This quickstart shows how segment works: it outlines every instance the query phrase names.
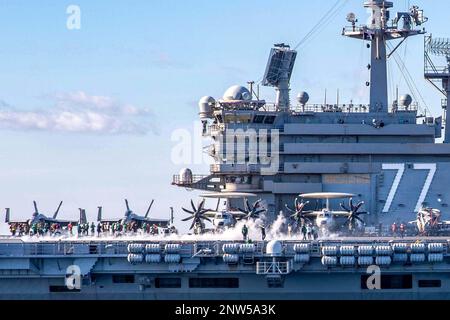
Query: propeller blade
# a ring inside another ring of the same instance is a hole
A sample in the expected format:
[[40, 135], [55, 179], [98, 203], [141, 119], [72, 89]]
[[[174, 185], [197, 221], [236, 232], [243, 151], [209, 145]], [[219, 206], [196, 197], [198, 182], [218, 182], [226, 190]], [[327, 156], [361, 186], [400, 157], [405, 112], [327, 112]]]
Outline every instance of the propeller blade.
[[239, 211], [245, 214], [248, 214], [248, 212], [242, 209], [238, 208], [238, 212]]
[[190, 229], [188, 230], [192, 230], [194, 228], [196, 221], [194, 220], [191, 225]]
[[253, 208], [258, 208], [260, 204], [262, 201], [262, 199], [257, 200], [253, 205]]
[[205, 216], [202, 217], [200, 218], [209, 222], [213, 222], [207, 217], [203, 217]]
[[296, 211], [292, 209], [286, 204], [285, 205], [286, 209], [291, 212], [293, 213], [297, 212]]
[[197, 211], [197, 208], [196, 208], [194, 203], [192, 199], [191, 200], [191, 205], [194, 212]]
[[192, 215], [191, 217], [189, 217], [181, 220], [185, 222], [190, 220], [194, 218]]
[[349, 201], [350, 211], [356, 211], [354, 210], [355, 208], [353, 202], [353, 198], [350, 198]]
[[206, 199], [203, 199], [199, 205], [198, 210], [202, 210], [204, 206]]
[[194, 212], [191, 211], [184, 208], [182, 208], [183, 211], [192, 215], [194, 215]]
[[248, 199], [246, 197], [245, 201], [245, 205], [247, 212], [251, 211], [251, 209], [250, 204]]
[[368, 214], [368, 212], [357, 212], [357, 215], [364, 215]]
[[364, 201], [362, 201], [358, 203], [355, 208], [355, 211], [357, 211], [364, 205]]
[[348, 212], [350, 212], [350, 210], [342, 203], [340, 203], [340, 207], [344, 210]]
[[253, 213], [254, 215], [259, 216], [260, 214], [265, 212], [267, 210], [262, 209]]
[[360, 218], [356, 216], [356, 217], [353, 218], [359, 221], [364, 225], [365, 225], [365, 222]]
[[298, 212], [299, 210], [300, 212], [304, 210], [302, 209], [306, 208], [304, 207], [309, 204], [309, 201], [305, 202], [302, 202], [296, 206]]

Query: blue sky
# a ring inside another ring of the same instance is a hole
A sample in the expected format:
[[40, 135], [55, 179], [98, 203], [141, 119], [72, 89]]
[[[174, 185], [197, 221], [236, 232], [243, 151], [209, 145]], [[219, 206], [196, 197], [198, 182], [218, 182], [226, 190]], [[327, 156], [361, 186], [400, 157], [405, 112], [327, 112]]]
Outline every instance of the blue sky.
[[[78, 207], [85, 207], [93, 220], [97, 205], [104, 205], [106, 217], [122, 216], [124, 210], [123, 198], [128, 197], [135, 211], [144, 211], [150, 200], [156, 199], [153, 216], [167, 217], [172, 204], [180, 214], [180, 207], [187, 204], [196, 194], [170, 186], [172, 175], [183, 167], [169, 161], [173, 144], [170, 139], [172, 131], [182, 128], [192, 131], [197, 117], [197, 100], [204, 95], [220, 97], [229, 86], [261, 79], [272, 43], [284, 42], [294, 45], [301, 40], [336, 0], [306, 1], [245, 0], [208, 1], [204, 0], [122, 1], [91, 0], [51, 1], [0, 0], [0, 110], [8, 115], [6, 120], [0, 116], [0, 179], [1, 183], [0, 206], [11, 207], [13, 217], [28, 217], [32, 211], [32, 200], [37, 200], [43, 211], [54, 211], [60, 199], [65, 201], [62, 217], [76, 216]], [[292, 95], [304, 90], [309, 92], [312, 102], [322, 102], [325, 87], [332, 98], [339, 88], [342, 101], [366, 102], [368, 92], [364, 85], [369, 76], [365, 67], [369, 61], [369, 53], [362, 43], [340, 36], [347, 12], [354, 11], [362, 22], [368, 17], [361, 0], [349, 0], [338, 14], [310, 41], [301, 47], [292, 81]], [[407, 40], [407, 45], [399, 51], [434, 115], [439, 115], [440, 96], [423, 79], [423, 38], [418, 37]], [[416, 1], [430, 19], [425, 27], [436, 35], [449, 37], [448, 16], [450, 4], [447, 0]], [[81, 8], [81, 30], [68, 30], [66, 9], [71, 3]], [[393, 84], [398, 84], [401, 93], [409, 92], [396, 67], [392, 65], [395, 74]], [[408, 0], [397, 0], [395, 10], [405, 10]], [[274, 98], [272, 90], [263, 89], [264, 97], [271, 102]], [[207, 173], [207, 165], [193, 167], [199, 173]], [[90, 117], [92, 109], [105, 117], [100, 119]]]

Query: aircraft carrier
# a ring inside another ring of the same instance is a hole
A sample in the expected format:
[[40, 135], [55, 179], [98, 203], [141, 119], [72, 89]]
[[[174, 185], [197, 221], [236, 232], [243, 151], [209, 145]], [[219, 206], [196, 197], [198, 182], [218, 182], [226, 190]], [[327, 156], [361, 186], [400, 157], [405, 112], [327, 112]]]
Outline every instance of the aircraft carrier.
[[[389, 299], [450, 299], [450, 235], [448, 231], [450, 164], [450, 128], [446, 122], [450, 73], [450, 40], [429, 35], [424, 28], [427, 18], [417, 5], [405, 12], [392, 13], [393, 1], [369, 0], [362, 4], [372, 13], [367, 25], [359, 25], [357, 17], [351, 13], [346, 17], [349, 25], [342, 30], [342, 35], [353, 39], [343, 41], [363, 41], [371, 54], [370, 77], [365, 85], [371, 88], [369, 104], [309, 103], [308, 92], [300, 92], [295, 103], [290, 97], [290, 81], [297, 54], [296, 50], [285, 44], [277, 44], [271, 50], [263, 80], [259, 83], [250, 81], [247, 86], [234, 86], [227, 90], [222, 98], [205, 97], [200, 100], [200, 115], [204, 138], [211, 142], [208, 152], [215, 162], [207, 175], [194, 174], [190, 169], [183, 169], [172, 181], [173, 186], [204, 191], [201, 197], [218, 199], [216, 210], [205, 209], [205, 200], [198, 205], [191, 201], [192, 209], [184, 209], [194, 234], [182, 236], [167, 231], [171, 221], [159, 221], [159, 227], [165, 230], [157, 234], [114, 237], [117, 225], [104, 237], [104, 228], [100, 227], [99, 236], [10, 236], [0, 239], [0, 299], [145, 299], [194, 300]], [[442, 97], [442, 116], [432, 117], [421, 108], [416, 92], [401, 95], [389, 102], [387, 64], [388, 59], [400, 59], [396, 52], [409, 37], [424, 37], [424, 76]], [[139, 217], [128, 209], [121, 223], [134, 222], [137, 229], [154, 222]], [[274, 104], [261, 99], [259, 85], [274, 88], [276, 95]], [[81, 211], [79, 225], [85, 224], [85, 212]], [[55, 216], [44, 221], [57, 223]], [[100, 207], [98, 220], [103, 224]], [[250, 198], [258, 201], [251, 205]]]

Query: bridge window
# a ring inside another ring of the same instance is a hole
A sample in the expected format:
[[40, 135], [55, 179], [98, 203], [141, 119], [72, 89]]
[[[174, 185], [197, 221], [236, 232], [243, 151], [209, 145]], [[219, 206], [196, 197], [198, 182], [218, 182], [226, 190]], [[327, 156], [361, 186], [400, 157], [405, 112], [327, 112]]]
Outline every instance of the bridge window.
[[[412, 277], [411, 273], [406, 275], [381, 275], [381, 289], [385, 290], [392, 289], [412, 289]], [[367, 280], [369, 279], [370, 275], [362, 275], [361, 278], [361, 287], [363, 290], [367, 290]]]
[[276, 117], [274, 116], [267, 116], [265, 120], [264, 121], [265, 124], [273, 124], [275, 121]]
[[256, 115], [254, 118], [253, 122], [256, 123], [263, 123], [264, 121], [265, 116], [263, 115]]
[[441, 288], [442, 285], [441, 280], [419, 280], [418, 283], [419, 288]]
[[189, 281], [189, 287], [192, 288], [239, 288], [239, 279], [237, 278], [190, 278]]
[[181, 288], [181, 278], [156, 278], [155, 281], [155, 288]]

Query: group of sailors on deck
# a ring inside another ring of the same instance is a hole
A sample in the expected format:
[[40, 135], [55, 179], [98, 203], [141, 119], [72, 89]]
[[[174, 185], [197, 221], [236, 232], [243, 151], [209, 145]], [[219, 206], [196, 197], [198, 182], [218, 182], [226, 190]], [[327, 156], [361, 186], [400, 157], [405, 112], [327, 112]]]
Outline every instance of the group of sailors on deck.
[[41, 236], [50, 235], [61, 233], [62, 228], [60, 224], [56, 223], [34, 223], [30, 225], [27, 223], [11, 223], [9, 228], [12, 236], [18, 236], [31, 235], [29, 236], [37, 235]]
[[[29, 224], [25, 222], [21, 223], [11, 223], [9, 228], [11, 235], [20, 237], [25, 235], [32, 236], [52, 236], [64, 234], [81, 237], [86, 236], [95, 236], [99, 237], [108, 235], [115, 236], [133, 234], [159, 235], [161, 232], [160, 228], [155, 224], [145, 223], [140, 224], [135, 221], [130, 222], [98, 222], [97, 225], [93, 222], [89, 224], [88, 222], [75, 225], [71, 223], [71, 222], [64, 226], [58, 223], [41, 222]], [[162, 231], [163, 234], [176, 233], [176, 227], [172, 226]]]

